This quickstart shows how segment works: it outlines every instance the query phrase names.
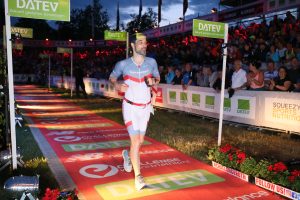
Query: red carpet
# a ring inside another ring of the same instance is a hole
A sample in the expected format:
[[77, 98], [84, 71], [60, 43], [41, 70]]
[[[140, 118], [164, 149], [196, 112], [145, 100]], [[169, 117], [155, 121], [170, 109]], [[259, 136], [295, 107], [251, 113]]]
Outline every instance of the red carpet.
[[133, 173], [127, 173], [123, 170], [121, 153], [123, 149], [129, 147], [130, 143], [125, 127], [81, 108], [53, 93], [48, 93], [46, 89], [41, 89], [34, 86], [16, 86], [16, 98], [29, 122], [33, 134], [44, 154], [48, 158], [50, 167], [61, 186], [70, 189], [77, 187], [82, 199], [93, 200], [103, 199], [107, 200], [116, 199], [165, 199], [172, 200], [176, 199], [235, 200], [262, 199], [267, 200], [275, 200], [280, 198], [256, 186], [243, 181], [187, 156], [165, 145], [147, 137], [141, 153], [141, 168], [146, 181], [151, 187], [138, 192], [134, 190]]

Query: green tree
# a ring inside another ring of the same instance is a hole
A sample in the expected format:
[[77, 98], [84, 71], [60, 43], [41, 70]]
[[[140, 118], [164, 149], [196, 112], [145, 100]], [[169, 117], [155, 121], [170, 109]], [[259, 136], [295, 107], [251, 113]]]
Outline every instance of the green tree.
[[131, 21], [127, 23], [127, 26], [126, 31], [130, 33], [131, 34], [137, 31], [140, 32], [146, 31], [147, 30], [152, 29], [157, 26], [157, 13], [153, 11], [153, 9], [148, 7], [147, 12], [146, 12], [142, 15], [140, 21], [138, 15], [132, 14], [130, 15], [132, 19]]
[[79, 40], [80, 39], [88, 39], [93, 37], [93, 31], [94, 33], [94, 37], [98, 39], [101, 38], [102, 40], [104, 30], [109, 29], [108, 23], [109, 19], [107, 11], [103, 9], [103, 7], [99, 0], [93, 0], [93, 6], [89, 5], [84, 9], [73, 9], [71, 12], [71, 18], [70, 22], [57, 22], [58, 28], [58, 34], [60, 39], [68, 39], [70, 38]]

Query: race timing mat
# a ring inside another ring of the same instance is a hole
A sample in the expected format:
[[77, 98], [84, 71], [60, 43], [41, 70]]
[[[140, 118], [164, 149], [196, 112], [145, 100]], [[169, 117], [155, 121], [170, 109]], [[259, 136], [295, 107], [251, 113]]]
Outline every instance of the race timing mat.
[[272, 193], [237, 178], [202, 162], [194, 159], [172, 148], [153, 139], [146, 137], [141, 150], [141, 171], [149, 186], [141, 191], [136, 191], [134, 185], [134, 174], [125, 172], [123, 168], [122, 150], [130, 148], [130, 140], [125, 126], [100, 116], [93, 112], [79, 107], [67, 99], [63, 99], [60, 95], [50, 92], [46, 89], [31, 85], [15, 86], [17, 102], [22, 111], [37, 142], [48, 162], [49, 166], [61, 187], [67, 189], [77, 188], [81, 200], [123, 200], [128, 199], [159, 200], [193, 200], [197, 199], [214, 200], [248, 200], [252, 199], [275, 200], [280, 198]]

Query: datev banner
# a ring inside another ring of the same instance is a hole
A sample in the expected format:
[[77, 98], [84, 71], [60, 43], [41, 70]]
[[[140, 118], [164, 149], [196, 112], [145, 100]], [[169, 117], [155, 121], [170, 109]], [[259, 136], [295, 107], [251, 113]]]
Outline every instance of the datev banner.
[[29, 18], [42, 19], [50, 20], [63, 21], [70, 21], [70, 0], [9, 0], [8, 2], [9, 14], [10, 16], [19, 17]]
[[122, 41], [126, 41], [127, 39], [127, 32], [121, 32], [111, 31], [105, 30], [104, 35], [104, 39], [107, 40]]
[[203, 20], [193, 19], [193, 36], [204, 37], [213, 38], [224, 39], [225, 31], [225, 23], [215, 22], [207, 21]]

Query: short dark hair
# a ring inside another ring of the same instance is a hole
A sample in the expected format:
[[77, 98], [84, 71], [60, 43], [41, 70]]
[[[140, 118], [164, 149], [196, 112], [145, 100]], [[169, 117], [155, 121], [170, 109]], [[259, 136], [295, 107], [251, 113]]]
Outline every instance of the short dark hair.
[[129, 36], [129, 43], [135, 43], [139, 38], [144, 37], [146, 38], [146, 35], [142, 33], [136, 33]]

